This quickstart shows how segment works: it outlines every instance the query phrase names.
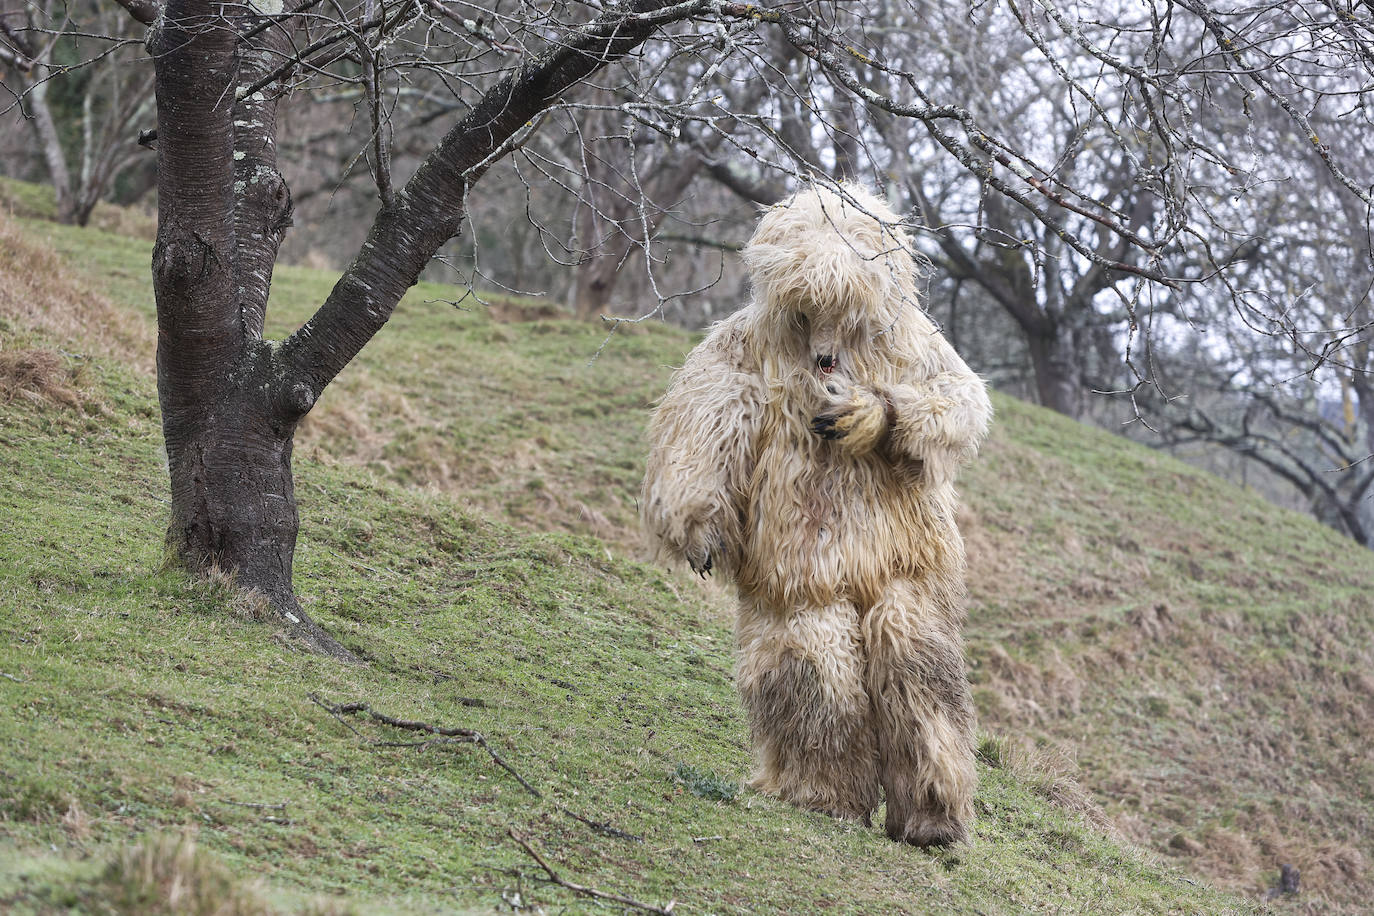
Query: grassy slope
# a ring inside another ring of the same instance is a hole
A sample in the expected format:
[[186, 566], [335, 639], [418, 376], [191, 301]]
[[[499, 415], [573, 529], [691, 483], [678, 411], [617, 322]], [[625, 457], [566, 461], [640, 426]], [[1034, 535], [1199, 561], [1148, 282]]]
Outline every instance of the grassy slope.
[[967, 483], [975, 617], [971, 630], [979, 708], [985, 725], [1027, 736], [1077, 758], [1081, 776], [1125, 835], [1183, 858], [1203, 874], [1255, 893], [1272, 883], [1278, 862], [1300, 866], [1311, 912], [1364, 912], [1373, 886], [1367, 865], [1374, 850], [1368, 826], [1374, 816], [1374, 760], [1367, 751], [1374, 718], [1374, 555], [1305, 517], [1276, 510], [1257, 497], [1113, 436], [1019, 405], [1004, 405], [998, 433]]
[[[9, 524], [0, 533], [6, 648], [0, 774], [4, 834], [23, 857], [5, 863], [11, 893], [40, 845], [92, 851], [158, 824], [200, 824], [203, 845], [289, 889], [348, 892], [397, 907], [494, 906], [531, 866], [502, 834], [508, 825], [530, 832], [579, 878], [699, 912], [778, 908], [876, 911], [896, 901], [907, 910], [1226, 911], [1225, 901], [1140, 862], [1043, 797], [1065, 795], [1065, 784], [1021, 766], [1010, 742], [989, 746], [977, 845], [952, 857], [930, 857], [748, 794], [729, 804], [698, 799], [671, 775], [679, 762], [735, 780], [746, 772], [744, 729], [728, 680], [729, 654], [719, 595], [642, 568], [586, 538], [523, 535], [408, 481], [450, 486], [527, 527], [583, 528], [627, 544], [642, 409], [690, 341], [661, 327], [618, 340], [588, 369], [598, 332], [551, 319], [517, 325], [418, 301], [452, 294], [424, 288], [326, 401], [297, 463], [304, 514], [300, 588], [326, 625], [377, 658], [367, 671], [343, 671], [279, 650], [247, 616], [225, 619], [225, 593], [155, 571], [163, 489], [149, 379], [108, 362], [91, 363], [82, 384], [100, 395], [80, 410], [12, 401], [0, 432], [18, 470], [0, 488]], [[1363, 882], [1355, 816], [1366, 811], [1367, 762], [1356, 755], [1368, 694], [1358, 677], [1370, 621], [1353, 603], [1374, 577], [1369, 560], [1324, 531], [1157, 456], [1019, 404], [1002, 402], [999, 430], [968, 484], [974, 613], [970, 633], [983, 721], [1042, 748], [1069, 748], [1118, 826], [1244, 888], [1262, 882], [1282, 854], [1304, 864], [1307, 888], [1337, 901]], [[387, 712], [482, 728], [514, 765], [551, 796], [535, 802], [472, 747], [409, 751], [366, 747], [304, 698], [312, 689], [340, 699], [365, 698]], [[144, 243], [38, 226], [115, 300], [147, 314]], [[323, 276], [285, 269], [278, 279], [280, 327], [320, 298]], [[602, 837], [558, 812], [557, 804], [646, 836], [642, 844]], [[289, 802], [289, 825], [231, 801]], [[567, 893], [526, 881], [522, 893], [542, 902], [569, 900]], [[458, 695], [485, 697], [490, 708], [458, 706]], [[12, 325], [5, 346], [27, 345]]]

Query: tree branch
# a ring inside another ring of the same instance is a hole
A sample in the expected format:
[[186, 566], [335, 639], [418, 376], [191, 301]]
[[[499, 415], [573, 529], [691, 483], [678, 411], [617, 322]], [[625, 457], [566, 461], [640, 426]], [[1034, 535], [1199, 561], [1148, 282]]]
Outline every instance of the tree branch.
[[391, 316], [397, 303], [435, 252], [458, 231], [465, 209], [466, 191], [490, 165], [489, 157], [569, 88], [634, 50], [663, 25], [699, 14], [708, 8], [709, 0], [672, 3], [667, 0], [636, 0], [628, 6], [605, 13], [523, 65], [487, 92], [447, 134], [402, 191], [394, 205], [381, 210], [360, 253], [318, 311], [282, 346], [281, 357], [295, 379], [309, 385], [316, 398]]
[[123, 8], [137, 21], [145, 25], [151, 26], [161, 12], [161, 5], [155, 0], [114, 0]]
[[[469, 728], [439, 726], [420, 721], [400, 719], [375, 711], [369, 704], [358, 702], [339, 704], [326, 703], [319, 695], [313, 693], [306, 695], [309, 700], [327, 711], [357, 735], [359, 733], [343, 717], [349, 715], [364, 715], [376, 722], [401, 730], [424, 733], [434, 736], [432, 740], [412, 743], [404, 746], [425, 746], [440, 741], [468, 743], [482, 747], [496, 764], [505, 770], [534, 798], [543, 798], [542, 794], [495, 751], [480, 732]], [[373, 741], [377, 746], [399, 746], [394, 742]]]
[[713, 160], [704, 161], [707, 173], [719, 183], [738, 196], [752, 203], [764, 205], [776, 204], [785, 194], [785, 188], [762, 177], [757, 179], [744, 176], [727, 161]]

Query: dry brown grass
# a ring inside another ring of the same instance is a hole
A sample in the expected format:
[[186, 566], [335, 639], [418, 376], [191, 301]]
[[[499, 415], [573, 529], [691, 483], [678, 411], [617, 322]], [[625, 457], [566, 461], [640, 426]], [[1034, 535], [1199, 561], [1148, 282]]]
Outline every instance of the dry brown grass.
[[1063, 747], [1036, 744], [1024, 736], [999, 735], [984, 737], [978, 749], [978, 757], [989, 765], [1009, 771], [1035, 792], [1057, 806], [1080, 815], [1100, 829], [1120, 839], [1121, 835], [1081, 782], [1078, 767], [1070, 752]]
[[150, 374], [153, 369], [154, 331], [147, 321], [116, 305], [76, 278], [50, 247], [25, 236], [10, 218], [0, 211], [0, 348], [9, 356], [1, 369], [14, 391], [27, 390], [62, 400], [61, 392], [73, 385], [69, 363], [47, 346], [25, 352], [14, 347], [17, 334], [33, 335], [67, 351], [74, 357], [97, 356], [117, 359]]
[[74, 798], [69, 803], [68, 809], [61, 819], [61, 826], [71, 839], [78, 843], [85, 843], [91, 836], [91, 818], [84, 810], [79, 801]]
[[1368, 553], [1270, 509], [1244, 494], [1086, 431], [1070, 431], [1054, 418], [1009, 409], [983, 456], [964, 481], [969, 504], [959, 517], [970, 549], [970, 645], [981, 724], [986, 728], [1032, 741], [1032, 747], [1075, 747], [1086, 785], [1120, 836], [1172, 858], [1192, 872], [1256, 900], [1275, 884], [1282, 863], [1301, 870], [1301, 895], [1281, 898], [1282, 912], [1363, 913], [1374, 890], [1369, 824], [1368, 735], [1374, 734], [1374, 654], [1368, 596], [1374, 574]]
[[[593, 535], [635, 556], [642, 548], [642, 537], [636, 520], [622, 512], [615, 517], [601, 508], [621, 502], [609, 486], [600, 492], [586, 490], [585, 467], [578, 476], [551, 459], [549, 444], [536, 436], [511, 442], [507, 452], [486, 455], [455, 451], [452, 442], [434, 428], [435, 420], [386, 377], [363, 366], [351, 366], [349, 379], [305, 418], [297, 431], [297, 453], [325, 463], [343, 462], [366, 467], [382, 475], [401, 478], [411, 485], [459, 496], [476, 507], [533, 530], [561, 530]], [[403, 449], [394, 449], [396, 423], [415, 431]]]
[[[230, 613], [242, 619], [261, 622], [277, 619], [268, 597], [255, 589], [240, 587], [233, 573], [226, 571], [216, 564], [210, 564], [200, 573], [202, 580], [219, 605], [227, 608]], [[167, 558], [169, 564], [181, 563], [169, 550]]]
[[40, 403], [47, 402], [74, 409], [82, 406], [80, 387], [81, 365], [70, 361], [57, 351], [40, 348], [20, 348], [16, 349], [0, 349], [0, 402], [7, 403], [20, 399]]
[[99, 203], [92, 214], [89, 226], [126, 237], [152, 241], [156, 238], [157, 226], [155, 212], [151, 209], [144, 209], [137, 207], [123, 207], [105, 203]]
[[489, 319], [501, 324], [548, 319], [570, 318], [571, 314], [560, 305], [550, 301], [532, 302], [497, 296], [488, 296], [484, 307]]
[[263, 900], [257, 884], [240, 882], [220, 864], [199, 849], [192, 834], [152, 836], [123, 851], [107, 867], [96, 889], [101, 898], [100, 911], [115, 914], [137, 914], [177, 916], [271, 916], [273, 910]]
[[1044, 665], [1031, 663], [1014, 658], [1001, 643], [992, 643], [977, 659], [977, 682], [983, 687], [982, 700], [997, 704], [996, 720], [1002, 723], [1015, 723], [1023, 727], [1067, 715], [1076, 715], [1081, 709], [1083, 681], [1058, 653], [1053, 653]]

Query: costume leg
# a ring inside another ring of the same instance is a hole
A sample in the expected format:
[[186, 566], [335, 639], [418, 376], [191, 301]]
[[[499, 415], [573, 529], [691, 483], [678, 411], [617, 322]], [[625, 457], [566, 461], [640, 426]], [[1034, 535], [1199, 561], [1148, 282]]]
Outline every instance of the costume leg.
[[887, 797], [886, 831], [891, 838], [921, 846], [944, 845], [966, 839], [976, 781], [974, 761], [974, 718], [959, 628], [960, 612], [957, 601], [918, 581], [893, 582], [862, 621], [867, 661], [866, 681], [873, 706], [878, 745], [879, 777]]
[[866, 822], [878, 801], [876, 751], [859, 645], [859, 622], [856, 608], [850, 604], [779, 611], [745, 600], [737, 622], [737, 680], [750, 720], [753, 744], [758, 768], [752, 784], [759, 791], [776, 795], [799, 806]]

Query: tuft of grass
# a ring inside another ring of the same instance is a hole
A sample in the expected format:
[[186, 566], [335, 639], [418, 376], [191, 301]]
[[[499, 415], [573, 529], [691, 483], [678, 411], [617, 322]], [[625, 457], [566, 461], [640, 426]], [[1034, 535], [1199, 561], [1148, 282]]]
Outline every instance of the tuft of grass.
[[987, 766], [1009, 772], [1033, 792], [1062, 809], [1074, 812], [1096, 827], [1116, 836], [1112, 823], [1081, 781], [1081, 773], [1073, 761], [1054, 745], [1037, 745], [1026, 736], [1013, 734], [1003, 735], [984, 734], [980, 738], [976, 752], [977, 759]]
[[18, 348], [0, 351], [0, 400], [7, 403], [17, 398], [26, 398], [37, 403], [48, 402], [75, 409], [82, 405], [76, 385], [80, 374], [79, 368], [73, 367], [56, 351], [38, 348]]
[[106, 912], [136, 916], [271, 916], [272, 911], [263, 900], [257, 887], [236, 878], [216, 860], [199, 849], [193, 837], [188, 834], [161, 834], [147, 837], [117, 854], [92, 886], [78, 895], [97, 902]]
[[198, 845], [194, 828], [175, 832], [155, 832], [115, 849], [102, 859], [73, 860], [35, 852], [26, 864], [23, 893], [6, 896], [0, 884], [0, 904], [11, 908], [6, 912], [49, 914], [78, 912], [115, 916], [351, 916], [357, 912], [346, 901], [273, 892], [261, 880], [237, 876], [221, 859]]
[[700, 770], [688, 764], [680, 762], [675, 766], [674, 777], [686, 790], [697, 797], [724, 802], [733, 802], [739, 794], [740, 788], [737, 782], [723, 778], [712, 772]]

